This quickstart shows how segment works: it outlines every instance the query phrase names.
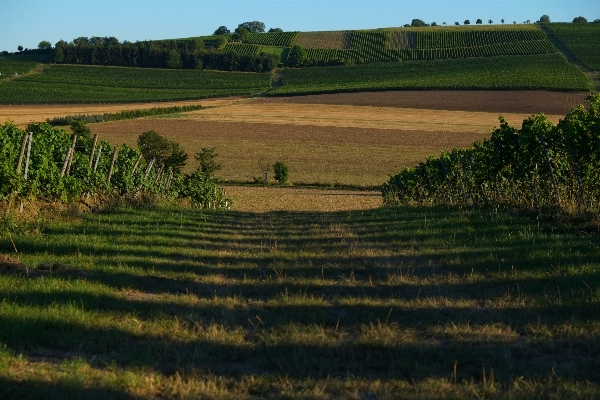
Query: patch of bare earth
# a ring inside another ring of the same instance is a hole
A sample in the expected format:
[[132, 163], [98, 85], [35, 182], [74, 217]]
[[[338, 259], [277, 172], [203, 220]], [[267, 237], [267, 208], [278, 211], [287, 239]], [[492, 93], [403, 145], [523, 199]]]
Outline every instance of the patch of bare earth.
[[550, 115], [564, 115], [580, 104], [584, 103], [589, 93], [576, 93], [532, 91], [396, 91], [374, 92], [344, 93], [267, 98], [259, 99], [263, 102], [277, 103], [326, 104], [410, 108], [481, 112], [500, 113], [535, 114], [544, 113]]

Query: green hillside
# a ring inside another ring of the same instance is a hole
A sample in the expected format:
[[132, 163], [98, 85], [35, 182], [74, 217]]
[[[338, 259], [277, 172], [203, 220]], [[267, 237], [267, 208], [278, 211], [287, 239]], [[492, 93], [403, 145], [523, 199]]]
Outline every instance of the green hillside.
[[592, 70], [600, 71], [600, 23], [589, 23], [585, 24], [581, 23], [552, 23], [545, 26], [551, 30], [558, 39], [563, 42], [580, 61]]

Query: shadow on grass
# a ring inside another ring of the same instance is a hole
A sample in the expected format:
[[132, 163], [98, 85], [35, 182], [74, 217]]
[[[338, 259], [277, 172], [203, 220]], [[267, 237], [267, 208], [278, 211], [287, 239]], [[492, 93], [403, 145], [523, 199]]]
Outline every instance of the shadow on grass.
[[[32, 279], [7, 277], [6, 291], [0, 294], [0, 339], [13, 354], [51, 356], [58, 363], [75, 356], [100, 366], [116, 361], [120, 366], [151, 368], [169, 374], [189, 368], [228, 377], [252, 374], [301, 378], [346, 377], [416, 379], [451, 376], [454, 361], [459, 363], [459, 378], [480, 380], [482, 364], [494, 369], [497, 379], [508, 381], [520, 376], [542, 380], [553, 371], [562, 377], [600, 382], [600, 341], [596, 340], [600, 309], [597, 292], [600, 282], [600, 255], [598, 238], [555, 231], [554, 227], [486, 212], [436, 208], [426, 209], [402, 208], [343, 213], [226, 213], [192, 210], [124, 211], [88, 216], [84, 223], [68, 225], [55, 223], [43, 229], [42, 235], [15, 238], [24, 262], [62, 262], [68, 270], [82, 270], [80, 277], [58, 273]], [[147, 324], [179, 320], [191, 340], [125, 329], [117, 321], [132, 320]], [[50, 316], [53, 308], [75, 307], [83, 317], [63, 318]], [[225, 332], [209, 339], [198, 340], [198, 331], [214, 325], [222, 326]], [[114, 323], [92, 324], [94, 316], [114, 319]], [[13, 243], [1, 241], [0, 251], [9, 252]], [[452, 333], [451, 326], [468, 333]], [[85, 267], [83, 258], [95, 261]], [[504, 338], [503, 328], [513, 332]]]

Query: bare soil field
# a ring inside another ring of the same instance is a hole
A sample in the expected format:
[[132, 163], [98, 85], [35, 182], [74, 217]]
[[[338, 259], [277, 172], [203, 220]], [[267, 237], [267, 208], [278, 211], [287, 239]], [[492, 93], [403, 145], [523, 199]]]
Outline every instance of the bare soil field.
[[368, 92], [310, 95], [290, 97], [262, 98], [261, 102], [316, 104], [354, 105], [365, 106], [412, 108], [463, 111], [472, 111], [496, 113], [554, 114], [563, 115], [584, 102], [589, 93], [574, 93], [535, 91], [386, 91], [384, 92]]
[[343, 127], [237, 122], [220, 122], [182, 119], [146, 119], [104, 123], [90, 125], [92, 132], [110, 141], [135, 145], [139, 134], [149, 130], [154, 130], [169, 138], [180, 142], [190, 156], [188, 169], [195, 168], [196, 164], [192, 156], [204, 147], [217, 147], [218, 161], [224, 165], [219, 174], [229, 180], [250, 181], [261, 176], [259, 162], [269, 166], [280, 159], [290, 167], [290, 180], [294, 183], [321, 183], [370, 186], [382, 184], [389, 175], [404, 167], [416, 164], [428, 155], [456, 147], [469, 147], [474, 141], [487, 137], [486, 133], [435, 132], [420, 130], [376, 129]]

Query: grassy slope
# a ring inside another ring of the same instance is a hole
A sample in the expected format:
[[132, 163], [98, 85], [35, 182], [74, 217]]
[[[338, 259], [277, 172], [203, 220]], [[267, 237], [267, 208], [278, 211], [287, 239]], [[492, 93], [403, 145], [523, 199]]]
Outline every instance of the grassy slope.
[[589, 90], [587, 77], [575, 67], [570, 65], [561, 55], [546, 55], [483, 58], [452, 60], [391, 63], [377, 63], [354, 66], [290, 69], [282, 71], [283, 85], [268, 94], [275, 95], [346, 91], [398, 89], [529, 89], [568, 90]]
[[57, 263], [52, 273], [29, 270], [29, 276], [0, 275], [0, 398], [61, 396], [96, 398], [181, 397], [206, 395], [240, 398], [258, 396], [297, 398], [394, 398], [400, 393], [409, 398], [511, 396], [515, 398], [592, 398], [600, 395], [600, 307], [600, 249], [597, 237], [556, 228], [542, 222], [482, 211], [464, 211], [436, 208], [403, 208], [346, 213], [219, 213], [174, 209], [89, 215], [80, 223], [36, 223], [37, 234], [0, 233], [0, 252], [15, 253], [30, 267]]

